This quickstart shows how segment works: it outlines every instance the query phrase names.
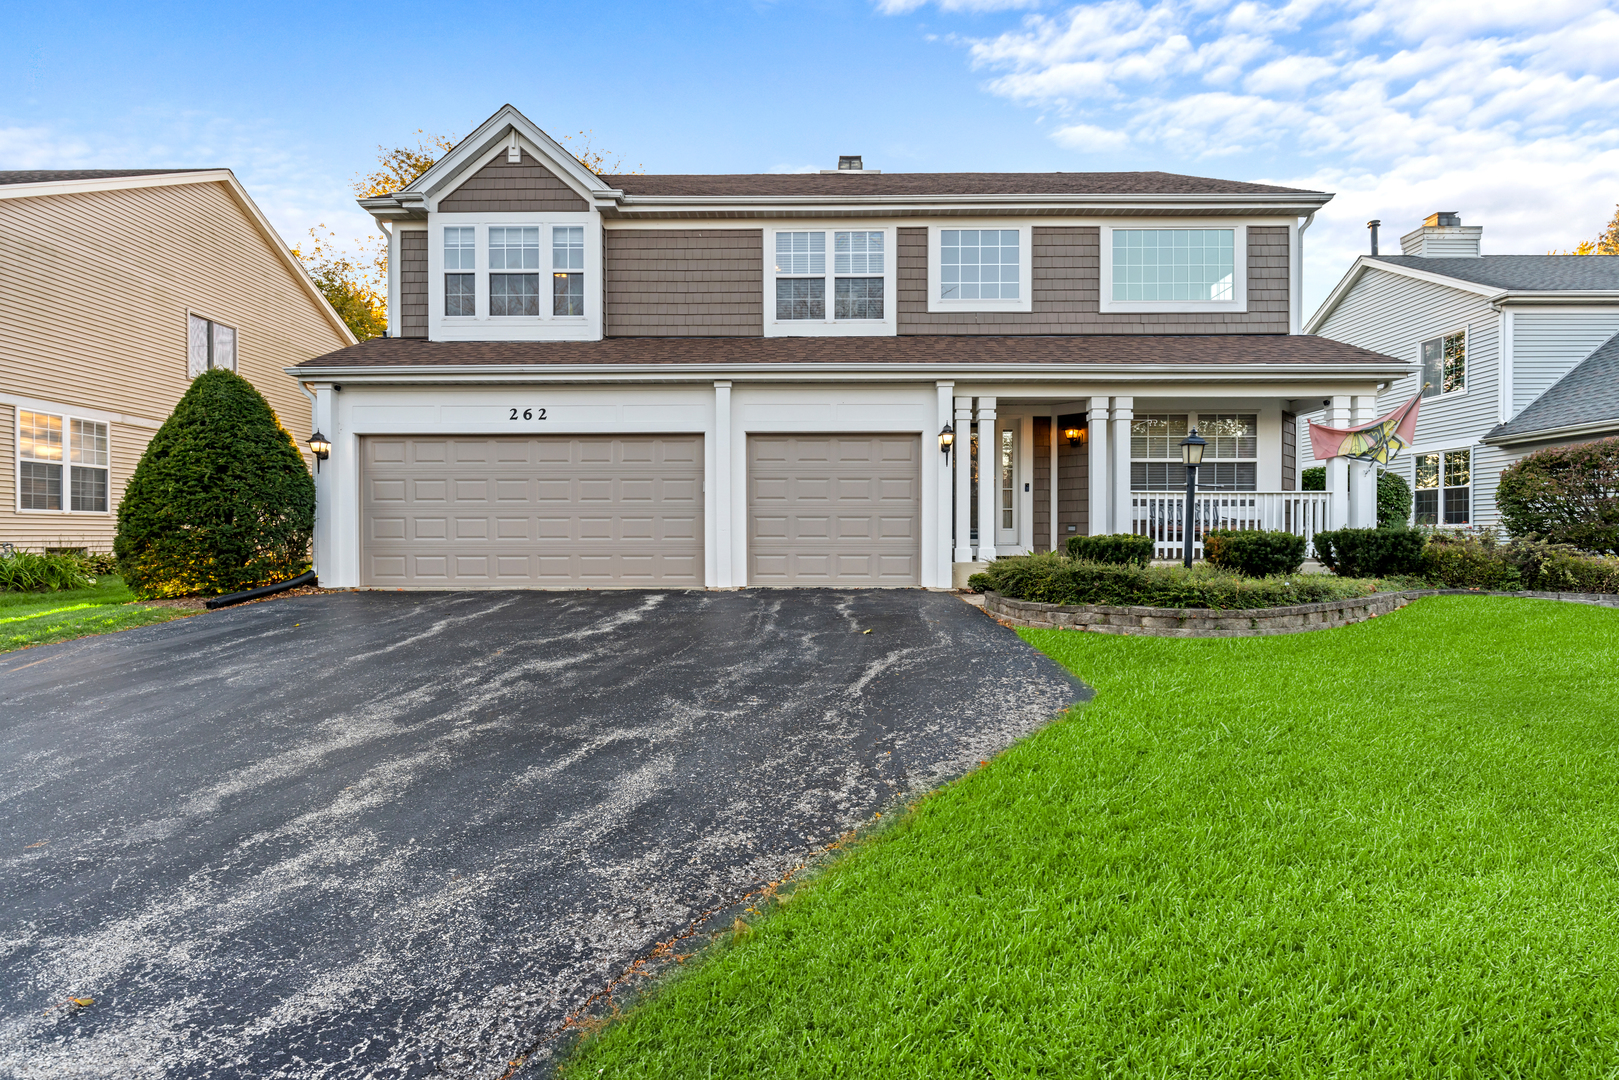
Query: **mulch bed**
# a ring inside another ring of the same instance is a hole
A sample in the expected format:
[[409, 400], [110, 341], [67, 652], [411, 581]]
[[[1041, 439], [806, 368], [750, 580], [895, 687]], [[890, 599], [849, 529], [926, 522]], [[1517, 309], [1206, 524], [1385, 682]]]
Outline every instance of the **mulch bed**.
[[[237, 607], [267, 602], [295, 596], [317, 595], [343, 593], [353, 591], [349, 589], [331, 589], [314, 586], [303, 586], [230, 606]], [[205, 604], [209, 597], [177, 597], [143, 601], [138, 601], [144, 606], [179, 608], [201, 612], [206, 610]], [[230, 610], [226, 608], [218, 610]]]

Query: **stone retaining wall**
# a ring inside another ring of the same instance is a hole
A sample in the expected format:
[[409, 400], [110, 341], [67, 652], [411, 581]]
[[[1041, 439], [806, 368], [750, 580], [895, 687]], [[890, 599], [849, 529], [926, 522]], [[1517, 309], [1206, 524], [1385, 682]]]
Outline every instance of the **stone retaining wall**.
[[1461, 589], [1423, 589], [1380, 593], [1355, 598], [1265, 609], [1233, 610], [1156, 608], [1143, 606], [1059, 605], [1011, 599], [994, 592], [985, 593], [985, 611], [1000, 620], [1023, 626], [1085, 630], [1117, 634], [1187, 637], [1266, 636], [1348, 625], [1396, 610], [1417, 598], [1436, 595], [1483, 595], [1536, 598], [1619, 607], [1619, 595], [1546, 592], [1489, 592]]

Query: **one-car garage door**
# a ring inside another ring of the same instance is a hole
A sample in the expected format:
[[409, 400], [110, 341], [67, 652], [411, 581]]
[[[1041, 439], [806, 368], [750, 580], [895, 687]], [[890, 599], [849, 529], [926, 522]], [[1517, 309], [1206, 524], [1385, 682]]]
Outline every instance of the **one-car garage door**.
[[449, 587], [552, 585], [654, 585], [701, 586], [704, 582], [701, 436], [399, 437], [369, 436], [362, 439], [362, 580], [372, 586]]
[[916, 585], [920, 583], [920, 435], [755, 435], [748, 437], [749, 583], [757, 585]]

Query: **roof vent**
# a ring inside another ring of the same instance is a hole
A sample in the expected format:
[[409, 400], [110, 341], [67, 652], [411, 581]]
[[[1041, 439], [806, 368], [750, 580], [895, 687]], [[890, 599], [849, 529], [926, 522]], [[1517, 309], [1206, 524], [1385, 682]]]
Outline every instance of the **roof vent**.
[[1454, 211], [1441, 211], [1429, 215], [1419, 228], [1401, 237], [1402, 252], [1408, 256], [1443, 258], [1480, 257], [1482, 226], [1461, 226], [1459, 214]]
[[820, 170], [821, 174], [846, 173], [878, 174], [881, 170], [864, 170], [861, 155], [839, 155], [838, 166], [836, 170]]

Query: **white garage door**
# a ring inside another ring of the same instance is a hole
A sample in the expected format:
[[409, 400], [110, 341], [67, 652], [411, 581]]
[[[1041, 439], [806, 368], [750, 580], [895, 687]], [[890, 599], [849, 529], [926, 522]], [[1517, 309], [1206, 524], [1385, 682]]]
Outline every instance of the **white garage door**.
[[748, 437], [749, 583], [757, 585], [920, 585], [920, 435], [763, 436]]
[[701, 436], [414, 437], [366, 436], [362, 441], [362, 581], [371, 586], [448, 587], [551, 585], [655, 585], [700, 586], [704, 583], [702, 460]]

